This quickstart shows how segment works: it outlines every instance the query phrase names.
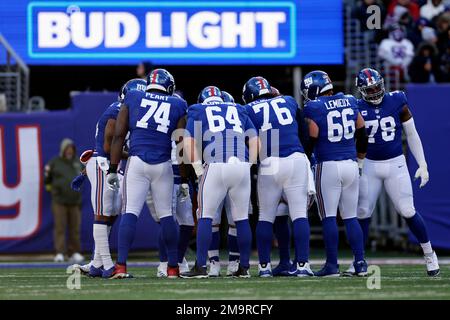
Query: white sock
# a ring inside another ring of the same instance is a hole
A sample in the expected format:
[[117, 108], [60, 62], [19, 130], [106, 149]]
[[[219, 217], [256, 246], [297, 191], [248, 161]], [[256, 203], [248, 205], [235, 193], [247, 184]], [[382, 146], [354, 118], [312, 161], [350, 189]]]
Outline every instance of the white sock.
[[98, 224], [94, 224], [93, 230], [94, 244], [94, 256], [92, 261], [92, 265], [96, 268], [98, 268], [102, 266], [103, 264], [100, 253], [100, 249], [99, 248], [95, 242], [95, 226]]
[[430, 241], [426, 242], [428, 243], [421, 243], [420, 245], [422, 248], [424, 255], [431, 254], [433, 251]]
[[101, 224], [94, 224], [94, 238], [96, 251], [98, 248], [104, 269], [107, 270], [114, 266], [110, 253], [108, 237], [108, 226]]

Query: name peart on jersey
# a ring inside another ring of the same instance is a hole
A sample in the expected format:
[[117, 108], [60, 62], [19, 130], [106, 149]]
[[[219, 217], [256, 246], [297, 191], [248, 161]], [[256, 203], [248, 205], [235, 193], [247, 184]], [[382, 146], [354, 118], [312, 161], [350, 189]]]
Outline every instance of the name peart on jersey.
[[200, 104], [195, 104], [189, 107], [187, 118], [187, 125], [186, 129], [192, 138], [198, 139], [202, 137], [203, 159], [206, 163], [223, 162], [227, 162], [230, 157], [236, 157], [242, 161], [248, 161], [248, 150], [245, 144], [245, 138], [251, 136], [256, 136], [255, 128], [244, 107], [232, 103], [211, 101], [211, 102]]
[[117, 119], [117, 116], [120, 110], [120, 106], [121, 106], [120, 102], [114, 102], [109, 106], [101, 116], [98, 121], [96, 126], [95, 141], [95, 151], [98, 156], [105, 157], [109, 159], [110, 155], [105, 153], [103, 148], [104, 144], [104, 138], [106, 125], [109, 119]]
[[[296, 152], [305, 152], [299, 138], [299, 133], [298, 124], [296, 118], [299, 107], [294, 98], [290, 96], [278, 96], [270, 99], [260, 99], [247, 104], [245, 107], [250, 118], [257, 129], [259, 130], [262, 144], [262, 150], [267, 151], [267, 157], [273, 156], [282, 157], [286, 157]], [[273, 136], [274, 130], [278, 130], [278, 137]]]
[[162, 93], [153, 93], [134, 90], [127, 93], [124, 103], [129, 109], [130, 155], [137, 156], [145, 162], [151, 164], [158, 164], [170, 160], [172, 146], [171, 135], [176, 128], [178, 122], [186, 113], [187, 106], [186, 101], [178, 97]]
[[331, 96], [322, 96], [307, 103], [304, 109], [305, 117], [314, 121], [319, 126], [319, 137], [314, 152], [318, 163], [326, 161], [337, 161], [351, 159], [356, 160], [356, 147], [354, 137], [358, 113], [357, 102], [356, 98], [351, 95], [346, 95], [339, 93]]
[[400, 118], [401, 110], [407, 103], [407, 99], [404, 92], [400, 91], [394, 91], [384, 95], [382, 102], [378, 105], [371, 104], [362, 99], [357, 100], [358, 107], [363, 118], [364, 118], [369, 142], [366, 157], [372, 160], [385, 160], [393, 158], [403, 154], [402, 143], [402, 126]]

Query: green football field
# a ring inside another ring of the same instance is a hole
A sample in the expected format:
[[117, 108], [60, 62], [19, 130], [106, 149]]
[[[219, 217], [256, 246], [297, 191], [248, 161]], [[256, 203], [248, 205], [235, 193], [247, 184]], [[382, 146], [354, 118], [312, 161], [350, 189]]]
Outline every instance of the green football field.
[[[442, 266], [441, 276], [436, 278], [427, 278], [423, 265], [387, 264], [379, 266], [379, 279], [374, 276], [367, 278], [276, 278], [263, 279], [256, 277], [256, 267], [252, 266], [252, 279], [232, 279], [224, 277], [199, 280], [193, 279], [156, 279], [156, 267], [130, 267], [128, 271], [134, 275], [134, 279], [112, 280], [94, 279], [82, 276], [78, 279], [69, 277], [65, 268], [8, 268], [0, 269], [0, 299], [158, 299], [297, 299], [450, 299], [450, 267], [446, 265]], [[72, 286], [79, 284], [80, 289], [67, 289], [67, 281]], [[368, 282], [370, 287], [374, 286], [379, 288], [368, 289]]]

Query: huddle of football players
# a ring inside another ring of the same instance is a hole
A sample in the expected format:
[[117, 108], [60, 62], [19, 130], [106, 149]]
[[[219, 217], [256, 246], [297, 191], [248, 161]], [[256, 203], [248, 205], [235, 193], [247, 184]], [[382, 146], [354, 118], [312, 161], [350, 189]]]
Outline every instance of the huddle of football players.
[[[203, 278], [220, 276], [219, 246], [222, 209], [227, 213], [229, 262], [226, 276], [249, 278], [252, 232], [249, 222], [251, 182], [250, 167], [257, 166], [257, 187], [259, 218], [256, 229], [256, 240], [259, 260], [258, 273], [260, 277], [285, 276], [306, 277], [365, 276], [368, 272], [364, 249], [368, 236], [372, 213], [382, 186], [422, 247], [428, 276], [439, 275], [438, 258], [433, 250], [422, 217], [414, 208], [411, 182], [402, 148], [402, 130], [406, 135], [408, 145], [419, 167], [415, 175], [422, 188], [429, 179], [423, 148], [404, 94], [400, 91], [385, 92], [384, 81], [377, 70], [366, 68], [359, 72], [355, 83], [363, 98], [333, 92], [333, 83], [324, 71], [312, 71], [303, 78], [300, 89], [306, 103], [301, 109], [292, 96], [282, 95], [263, 77], [253, 77], [244, 84], [242, 96], [244, 105], [237, 104], [230, 94], [210, 85], [201, 91], [196, 104], [189, 106], [175, 87], [174, 77], [166, 69], [155, 69], [148, 74], [147, 81], [133, 78], [122, 87], [117, 101], [107, 108], [96, 124], [95, 150], [85, 152], [82, 157], [91, 186], [91, 201], [95, 216], [93, 230], [95, 246], [91, 263], [78, 267], [91, 277], [128, 278], [127, 261], [136, 230], [137, 221], [145, 203], [156, 222], [160, 224], [158, 277], [177, 278]], [[310, 228], [307, 209], [316, 201], [322, 226], [327, 261], [319, 271], [313, 271], [309, 263]], [[338, 229], [336, 217], [339, 212], [355, 260], [347, 270], [341, 274], [338, 263]], [[196, 215], [196, 261], [190, 270], [185, 255], [195, 225], [192, 209], [191, 195], [198, 186]], [[109, 230], [120, 213], [117, 262], [113, 263], [109, 247]], [[280, 264], [272, 270], [271, 255], [274, 233], [279, 243]], [[292, 222], [294, 258], [290, 259], [290, 230], [288, 216]], [[85, 176], [81, 175], [73, 181], [73, 188], [79, 189]]]

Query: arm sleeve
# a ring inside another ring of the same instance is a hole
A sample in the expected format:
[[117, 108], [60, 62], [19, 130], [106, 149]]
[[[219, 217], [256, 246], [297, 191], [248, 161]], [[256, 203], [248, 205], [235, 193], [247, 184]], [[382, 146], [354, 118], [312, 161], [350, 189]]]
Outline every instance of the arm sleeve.
[[356, 129], [355, 133], [356, 143], [356, 149], [358, 153], [363, 153], [364, 155], [367, 151], [368, 143], [368, 138], [367, 134], [366, 129], [365, 127], [360, 127], [362, 128]]
[[[301, 144], [305, 147], [305, 153], [308, 146], [310, 137], [309, 138], [309, 133], [308, 126], [305, 120], [304, 112], [299, 108], [298, 107], [296, 115], [298, 126], [298, 133]], [[310, 156], [310, 154], [307, 153], [308, 159]]]
[[422, 143], [415, 126], [414, 120], [415, 119], [411, 118], [402, 124], [403, 128], [405, 132], [409, 148], [419, 166], [427, 166], [426, 162], [423, 148]]

